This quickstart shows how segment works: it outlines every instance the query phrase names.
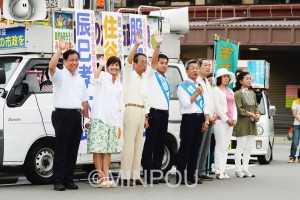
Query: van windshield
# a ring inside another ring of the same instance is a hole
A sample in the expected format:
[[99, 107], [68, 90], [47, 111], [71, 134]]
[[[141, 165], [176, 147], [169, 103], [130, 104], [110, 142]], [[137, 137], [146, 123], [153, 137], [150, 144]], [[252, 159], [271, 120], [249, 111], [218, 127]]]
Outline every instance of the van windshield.
[[22, 57], [0, 57], [0, 69], [4, 69], [6, 76], [6, 83], [4, 84], [0, 84], [0, 88], [4, 88], [9, 81], [11, 77], [14, 73], [17, 68], [22, 60]]
[[[263, 96], [261, 96], [261, 98], [258, 97], [258, 94], [257, 96], [257, 102], [259, 110], [261, 114], [261, 115], [265, 115], [266, 114], [265, 107], [265, 100]], [[262, 95], [262, 93], [260, 94]]]

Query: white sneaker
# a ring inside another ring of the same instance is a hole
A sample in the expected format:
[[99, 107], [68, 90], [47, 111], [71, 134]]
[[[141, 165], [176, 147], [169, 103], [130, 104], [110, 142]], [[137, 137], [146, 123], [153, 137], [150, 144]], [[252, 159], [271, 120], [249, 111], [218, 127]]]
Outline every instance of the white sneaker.
[[238, 178], [246, 178], [247, 176], [243, 173], [245, 172], [240, 171], [236, 171], [235, 174]]
[[230, 179], [231, 178], [228, 174], [224, 173], [224, 178], [226, 179]]
[[252, 174], [248, 171], [242, 171], [246, 177], [254, 177], [256, 176]]

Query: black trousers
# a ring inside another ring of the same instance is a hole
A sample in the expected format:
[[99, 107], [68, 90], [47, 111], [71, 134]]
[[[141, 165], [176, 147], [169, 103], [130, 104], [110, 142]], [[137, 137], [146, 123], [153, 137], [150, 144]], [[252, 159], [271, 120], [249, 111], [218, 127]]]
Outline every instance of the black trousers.
[[[146, 176], [148, 181], [149, 180], [151, 171], [154, 170], [161, 170], [162, 162], [164, 154], [164, 148], [166, 137], [168, 126], [168, 121], [169, 115], [168, 111], [164, 111], [158, 110], [152, 108], [151, 107], [149, 115], [148, 113], [149, 119], [149, 126], [146, 130], [146, 139], [144, 145], [142, 156], [142, 164], [144, 172], [144, 176]], [[158, 173], [154, 173], [152, 176], [157, 177], [161, 175]]]
[[53, 174], [54, 180], [55, 182], [59, 181], [63, 183], [69, 183], [73, 182], [74, 171], [75, 169], [78, 151], [82, 133], [81, 119], [81, 115], [80, 110], [56, 109], [52, 114], [52, 123], [55, 130], [55, 149], [54, 153]]
[[214, 161], [215, 144], [215, 139], [214, 132], [211, 136], [211, 140], [210, 149], [209, 156], [207, 158], [206, 169], [206, 173], [212, 172], [212, 164]]
[[186, 179], [190, 181], [195, 180], [196, 174], [197, 164], [198, 158], [202, 137], [202, 131], [201, 131], [204, 120], [204, 114], [197, 114], [183, 114], [180, 129], [180, 146], [178, 151], [176, 160], [178, 173], [181, 173], [182, 181]]

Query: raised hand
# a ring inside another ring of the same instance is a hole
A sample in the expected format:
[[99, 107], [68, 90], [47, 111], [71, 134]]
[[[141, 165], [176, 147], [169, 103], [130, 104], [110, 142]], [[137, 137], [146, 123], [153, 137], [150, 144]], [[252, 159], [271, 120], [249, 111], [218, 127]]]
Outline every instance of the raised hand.
[[163, 41], [163, 37], [157, 32], [155, 32], [154, 37], [155, 35], [156, 46], [160, 46]]
[[66, 47], [66, 42], [64, 42], [64, 36], [62, 35], [60, 35], [59, 40], [59, 48], [60, 50], [64, 50]]
[[103, 68], [106, 64], [107, 62], [107, 61], [104, 56], [101, 56], [99, 60], [99, 67]]
[[140, 31], [138, 29], [135, 34], [135, 40], [136, 42], [135, 43], [139, 45], [143, 42]]

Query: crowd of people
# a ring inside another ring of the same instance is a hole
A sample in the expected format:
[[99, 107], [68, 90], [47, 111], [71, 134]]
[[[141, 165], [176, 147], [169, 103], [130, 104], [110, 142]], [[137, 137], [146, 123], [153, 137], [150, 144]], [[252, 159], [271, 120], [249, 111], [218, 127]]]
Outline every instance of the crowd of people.
[[[170, 101], [170, 87], [169, 82], [165, 75], [168, 67], [168, 57], [160, 52], [160, 47], [164, 39], [158, 34], [154, 35], [156, 42], [151, 62], [151, 66], [147, 68], [147, 56], [142, 53], [136, 53], [143, 40], [138, 30], [135, 35], [135, 43], [125, 61], [123, 82], [118, 75], [121, 69], [121, 62], [119, 58], [114, 56], [108, 58], [100, 57], [99, 66], [91, 82], [95, 87], [92, 109], [89, 117], [87, 102], [88, 98], [87, 91], [84, 81], [77, 72], [79, 64], [79, 53], [73, 50], [68, 50], [63, 53], [64, 70], [59, 70], [56, 66], [64, 48], [63, 37], [60, 38], [59, 47], [49, 64], [49, 72], [54, 90], [54, 105], [55, 109], [52, 114], [52, 122], [55, 130], [56, 142], [53, 171], [54, 183], [54, 190], [61, 191], [68, 189], [78, 189], [78, 186], [74, 183], [73, 178], [80, 138], [82, 132], [81, 113], [84, 117], [84, 128], [89, 130], [87, 145], [88, 153], [92, 153], [97, 174], [99, 187], [116, 187], [116, 183], [109, 178], [109, 169], [112, 153], [121, 153], [120, 184], [124, 186], [132, 186], [144, 184], [154, 184], [165, 183], [166, 179], [160, 177], [168, 124]], [[214, 156], [216, 178], [220, 180], [231, 178], [225, 171], [229, 144], [232, 134], [237, 137], [237, 148], [235, 157], [236, 177], [255, 177], [249, 171], [248, 161], [249, 162], [251, 147], [254, 143], [254, 137], [257, 133], [256, 122], [261, 118], [253, 91], [249, 89], [251, 85], [251, 75], [245, 71], [237, 75], [237, 80], [233, 73], [224, 68], [218, 70], [215, 75], [214, 82], [216, 86], [213, 88], [211, 83], [212, 77], [209, 60], [205, 59], [199, 60], [193, 59], [185, 62], [185, 69], [188, 78], [177, 85], [177, 93], [182, 117], [180, 129], [180, 145], [176, 157], [176, 183], [185, 185], [200, 184], [204, 181], [212, 181], [211, 172], [211, 162]], [[119, 126], [122, 101], [125, 105], [123, 120], [123, 137], [124, 141], [122, 151], [119, 142]], [[227, 86], [236, 80], [236, 85], [233, 91]], [[141, 178], [141, 163], [143, 168], [144, 182]], [[143, 144], [143, 132], [146, 128], [146, 138]]]

